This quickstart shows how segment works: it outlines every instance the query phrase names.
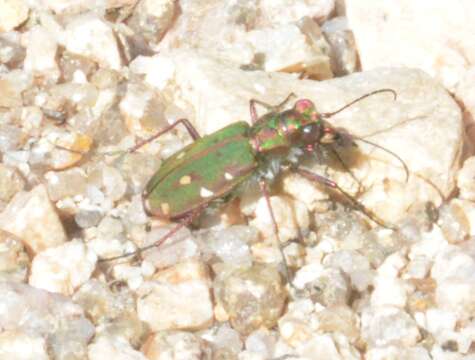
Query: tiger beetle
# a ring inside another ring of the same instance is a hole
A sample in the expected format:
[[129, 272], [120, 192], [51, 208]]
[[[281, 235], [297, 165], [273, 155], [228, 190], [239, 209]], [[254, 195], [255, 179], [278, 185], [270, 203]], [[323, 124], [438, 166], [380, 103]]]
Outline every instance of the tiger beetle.
[[[350, 102], [334, 112], [318, 113], [312, 101], [307, 99], [298, 99], [290, 110], [282, 110], [295, 94], [290, 94], [285, 100], [275, 107], [254, 99], [250, 100], [251, 125], [243, 121], [231, 124], [211, 134], [202, 137], [187, 119], [179, 119], [148, 139], [129, 149], [131, 153], [179, 125], [183, 124], [194, 141], [165, 160], [146, 186], [142, 194], [144, 207], [148, 214], [159, 218], [178, 222], [170, 231], [153, 244], [128, 253], [99, 261], [109, 261], [135, 255], [154, 247], [158, 247], [182, 228], [191, 224], [210, 204], [225, 201], [237, 193], [238, 188], [247, 181], [252, 180], [257, 182], [265, 199], [273, 226], [274, 235], [282, 256], [286, 278], [290, 279], [269, 194], [269, 185], [284, 168], [297, 173], [305, 178], [337, 191], [356, 208], [377, 224], [389, 228], [394, 228], [386, 224], [340, 187], [336, 182], [301, 167], [301, 160], [306, 155], [318, 155], [322, 147], [343, 146], [356, 146], [355, 140], [365, 142], [385, 151], [399, 160], [405, 171], [407, 180], [409, 173], [407, 166], [399, 156], [391, 151], [367, 140], [352, 135], [329, 124], [328, 119], [364, 98], [380, 93], [391, 93], [396, 100], [396, 92], [391, 89], [381, 89], [364, 95]], [[258, 117], [256, 109], [257, 104], [269, 110], [265, 115]]]

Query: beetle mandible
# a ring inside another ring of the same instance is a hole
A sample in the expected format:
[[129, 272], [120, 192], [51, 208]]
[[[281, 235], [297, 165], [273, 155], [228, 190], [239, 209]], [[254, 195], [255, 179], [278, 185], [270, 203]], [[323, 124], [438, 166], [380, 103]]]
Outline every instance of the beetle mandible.
[[[305, 99], [298, 99], [291, 109], [282, 110], [288, 102], [295, 94], [291, 94], [280, 104], [272, 106], [254, 99], [250, 101], [251, 125], [243, 121], [231, 124], [211, 134], [201, 137], [198, 132], [187, 119], [179, 119], [150, 138], [129, 149], [131, 153], [182, 123], [194, 141], [165, 160], [159, 169], [148, 182], [142, 194], [145, 209], [148, 214], [159, 218], [179, 222], [170, 231], [153, 244], [128, 253], [99, 260], [110, 261], [138, 254], [153, 247], [158, 247], [182, 228], [190, 224], [211, 204], [226, 197], [236, 191], [240, 185], [251, 180], [257, 181], [265, 199], [273, 226], [274, 235], [282, 255], [287, 278], [288, 272], [279, 236], [278, 227], [270, 201], [269, 186], [284, 167], [308, 179], [338, 191], [354, 206], [372, 220], [381, 226], [391, 228], [340, 187], [332, 180], [301, 167], [300, 163], [303, 156], [319, 153], [321, 147], [355, 145], [355, 140], [366, 142], [389, 153], [400, 161], [405, 171], [407, 180], [409, 173], [407, 166], [397, 154], [377, 144], [352, 135], [343, 130], [334, 127], [326, 120], [366, 97], [385, 92], [390, 93], [396, 98], [396, 92], [391, 89], [380, 89], [361, 96], [333, 112], [320, 114], [311, 100]], [[257, 115], [256, 103], [270, 110], [261, 117]]]

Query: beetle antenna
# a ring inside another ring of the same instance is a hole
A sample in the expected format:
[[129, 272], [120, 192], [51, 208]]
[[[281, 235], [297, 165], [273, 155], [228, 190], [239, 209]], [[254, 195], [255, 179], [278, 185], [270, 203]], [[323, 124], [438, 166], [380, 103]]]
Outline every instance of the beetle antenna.
[[409, 178], [409, 169], [407, 165], [403, 159], [394, 152], [378, 144], [356, 136], [352, 136], [353, 139], [366, 143], [381, 150], [382, 150], [396, 158], [402, 165], [406, 174], [406, 178], [405, 180], [406, 184]]
[[356, 99], [345, 105], [339, 109], [333, 112], [329, 112], [320, 114], [323, 118], [328, 118], [344, 110], [358, 102], [366, 98], [379, 93], [383, 93], [388, 92], [392, 94], [393, 94], [394, 100], [398, 99], [397, 98], [397, 94], [395, 90], [387, 88], [383, 89], [381, 89], [373, 91], [364, 95], [359, 97]]

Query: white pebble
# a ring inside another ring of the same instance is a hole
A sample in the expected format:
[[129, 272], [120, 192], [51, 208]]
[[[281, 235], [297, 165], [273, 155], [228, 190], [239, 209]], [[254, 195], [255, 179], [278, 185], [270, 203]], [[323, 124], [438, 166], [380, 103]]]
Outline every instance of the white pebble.
[[18, 192], [10, 202], [7, 207], [0, 215], [0, 228], [4, 230], [12, 233], [22, 239], [31, 249], [35, 254], [47, 248], [59, 245], [66, 241], [66, 235], [55, 208], [51, 203], [44, 185], [39, 185], [28, 192]]
[[91, 14], [86, 14], [75, 17], [66, 27], [65, 44], [66, 49], [74, 53], [91, 58], [99, 63], [103, 67], [110, 68], [114, 70], [120, 70], [121, 66], [121, 58], [115, 37], [110, 24]]
[[63, 245], [46, 250], [38, 254], [33, 260], [29, 281], [30, 285], [53, 292], [58, 292], [67, 295], [72, 295], [77, 288], [88, 280], [95, 268], [97, 257], [94, 252], [88, 250], [84, 244], [78, 240], [74, 240]]
[[198, 262], [189, 262], [179, 264], [155, 274], [152, 281], [145, 282], [139, 290], [140, 297], [137, 306], [139, 318], [148, 324], [153, 331], [188, 329], [204, 329], [211, 325], [214, 317], [210, 291], [210, 279], [205, 265]]

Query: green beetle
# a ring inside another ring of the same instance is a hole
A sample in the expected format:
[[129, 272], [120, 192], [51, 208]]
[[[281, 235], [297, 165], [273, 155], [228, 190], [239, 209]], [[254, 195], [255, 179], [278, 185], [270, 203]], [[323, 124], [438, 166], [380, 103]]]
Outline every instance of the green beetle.
[[[102, 260], [106, 261], [137, 254], [152, 247], [159, 246], [181, 228], [191, 223], [207, 207], [214, 202], [226, 200], [235, 193], [239, 186], [249, 180], [257, 181], [266, 200], [277, 240], [281, 251], [277, 225], [270, 202], [268, 187], [284, 167], [298, 173], [306, 178], [337, 190], [343, 194], [355, 207], [381, 226], [389, 227], [338, 186], [335, 182], [301, 167], [300, 163], [302, 157], [320, 152], [319, 147], [337, 145], [342, 146], [355, 145], [354, 140], [364, 141], [384, 150], [397, 158], [402, 164], [408, 177], [408, 168], [402, 159], [394, 153], [378, 145], [353, 136], [344, 131], [331, 126], [327, 119], [357, 102], [376, 93], [389, 92], [396, 97], [395, 91], [390, 89], [381, 89], [362, 96], [332, 113], [318, 113], [312, 101], [307, 99], [300, 99], [288, 110], [281, 110], [293, 95], [289, 95], [282, 103], [276, 106], [270, 106], [257, 100], [250, 100], [251, 125], [246, 122], [234, 123], [202, 138], [187, 119], [180, 119], [150, 138], [134, 147], [132, 151], [153, 140], [181, 123], [186, 127], [194, 141], [164, 161], [160, 168], [150, 180], [143, 191], [144, 208], [151, 215], [179, 223], [170, 232], [153, 244], [137, 251]], [[257, 117], [256, 104], [264, 105], [270, 111], [261, 117]]]

